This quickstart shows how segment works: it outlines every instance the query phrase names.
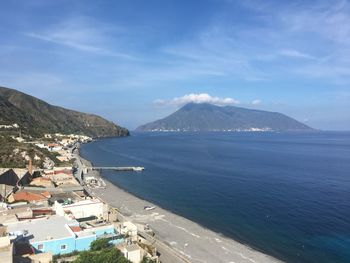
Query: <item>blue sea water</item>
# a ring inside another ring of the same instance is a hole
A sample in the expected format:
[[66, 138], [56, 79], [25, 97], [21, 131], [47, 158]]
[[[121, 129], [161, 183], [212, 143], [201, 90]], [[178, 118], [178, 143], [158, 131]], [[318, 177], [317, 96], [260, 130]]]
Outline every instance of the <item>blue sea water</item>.
[[288, 262], [350, 262], [350, 133], [346, 132], [278, 133], [216, 133], [133, 133], [130, 137], [105, 139], [83, 145], [81, 152], [84, 157], [92, 161], [96, 165], [143, 166], [147, 169], [141, 173], [123, 173], [104, 170], [103, 176], [125, 190], [234, 239]]

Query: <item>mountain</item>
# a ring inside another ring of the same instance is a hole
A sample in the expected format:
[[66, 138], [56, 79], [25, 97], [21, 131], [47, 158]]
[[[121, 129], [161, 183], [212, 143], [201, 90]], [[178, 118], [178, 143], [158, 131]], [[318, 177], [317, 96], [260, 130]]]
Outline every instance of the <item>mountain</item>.
[[280, 113], [249, 109], [232, 106], [217, 106], [205, 103], [201, 104], [190, 103], [184, 106], [180, 109], [167, 117], [138, 127], [136, 130], [141, 131], [163, 131], [167, 130], [176, 131], [255, 131], [296, 131], [313, 130], [310, 127], [292, 118]]
[[21, 130], [28, 132], [30, 135], [35, 136], [41, 135], [44, 133], [61, 133], [68, 134], [73, 133], [82, 134], [93, 137], [122, 136], [130, 135], [127, 129], [120, 127], [113, 123], [93, 114], [88, 114], [51, 105], [41, 100], [34, 97], [18, 91], [0, 86], [0, 124], [12, 124], [16, 123], [20, 126]]

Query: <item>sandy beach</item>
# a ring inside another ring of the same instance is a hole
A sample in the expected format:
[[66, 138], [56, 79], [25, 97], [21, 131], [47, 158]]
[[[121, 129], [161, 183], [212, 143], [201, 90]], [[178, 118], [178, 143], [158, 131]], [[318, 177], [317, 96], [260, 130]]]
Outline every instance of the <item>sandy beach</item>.
[[[217, 263], [221, 262], [230, 263], [237, 263], [242, 262], [253, 263], [282, 262], [274, 258], [233, 240], [225, 237], [198, 224], [180, 216], [159, 207], [149, 211], [144, 211], [144, 205], [155, 206], [149, 202], [141, 199], [121, 189], [102, 177], [106, 184], [106, 188], [92, 189], [92, 193], [107, 203], [116, 208], [129, 220], [136, 224], [140, 230], [143, 230], [145, 225], [148, 224], [155, 234], [156, 239], [160, 241], [159, 251], [164, 253], [161, 258], [162, 262], [168, 263], [177, 262], [200, 262]], [[100, 178], [99, 172], [91, 170], [88, 174]], [[169, 251], [181, 256], [179, 257], [171, 257], [166, 255]], [[90, 162], [81, 158], [83, 164], [90, 167]], [[188, 259], [184, 261], [181, 257]]]

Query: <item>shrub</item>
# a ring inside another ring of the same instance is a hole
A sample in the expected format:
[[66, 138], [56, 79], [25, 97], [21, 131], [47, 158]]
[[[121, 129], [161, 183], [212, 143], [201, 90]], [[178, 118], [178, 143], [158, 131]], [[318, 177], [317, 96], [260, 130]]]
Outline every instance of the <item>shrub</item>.
[[95, 240], [91, 243], [90, 248], [93, 251], [97, 251], [107, 248], [111, 247], [111, 245], [108, 240], [109, 239], [103, 238]]

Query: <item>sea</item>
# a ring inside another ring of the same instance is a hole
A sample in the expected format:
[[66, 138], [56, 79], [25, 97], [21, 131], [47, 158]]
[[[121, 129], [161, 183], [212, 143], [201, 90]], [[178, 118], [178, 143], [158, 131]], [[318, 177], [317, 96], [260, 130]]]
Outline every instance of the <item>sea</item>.
[[81, 146], [81, 154], [95, 165], [102, 166], [142, 166], [146, 169], [140, 173], [103, 171], [102, 175], [116, 185], [135, 195], [229, 237], [286, 262], [310, 262], [314, 263], [333, 262], [350, 262], [350, 132], [319, 132], [297, 133], [253, 132], [165, 132], [135, 133], [129, 137], [101, 139]]

